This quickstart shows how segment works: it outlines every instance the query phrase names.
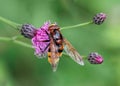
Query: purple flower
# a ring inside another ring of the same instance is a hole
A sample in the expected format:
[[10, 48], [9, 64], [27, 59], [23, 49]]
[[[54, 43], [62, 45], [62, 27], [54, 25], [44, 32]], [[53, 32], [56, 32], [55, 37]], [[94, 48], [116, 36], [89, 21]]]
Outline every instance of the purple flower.
[[45, 22], [47, 23], [43, 23], [45, 24], [37, 30], [35, 35], [32, 39], [32, 43], [34, 48], [35, 48], [35, 55], [41, 58], [46, 56], [46, 54], [48, 51], [48, 49], [50, 42], [48, 29], [51, 23], [49, 22]]
[[106, 18], [106, 14], [102, 13], [98, 13], [100, 14], [96, 14], [93, 18], [93, 22], [98, 25], [102, 24], [105, 20]]
[[92, 64], [101, 64], [103, 61], [103, 59], [101, 55], [100, 56], [97, 52], [93, 52], [91, 53], [90, 53], [88, 57], [88, 61]]

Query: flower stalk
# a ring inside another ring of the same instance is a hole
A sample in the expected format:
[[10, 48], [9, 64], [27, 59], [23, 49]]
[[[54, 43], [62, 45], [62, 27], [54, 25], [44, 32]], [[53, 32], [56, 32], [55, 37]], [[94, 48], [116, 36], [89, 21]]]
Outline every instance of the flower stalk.
[[91, 24], [94, 22], [92, 21], [88, 22], [75, 25], [63, 27], [62, 26], [61, 30], [69, 29], [79, 27]]
[[10, 42], [11, 41], [16, 44], [26, 47], [31, 48], [33, 48], [32, 45], [25, 43], [21, 41], [19, 41], [15, 39], [14, 40], [14, 36], [13, 38], [5, 37], [0, 37], [0, 41]]
[[[61, 30], [69, 29], [83, 26], [91, 24], [94, 24], [92, 23], [99, 25], [103, 23], [106, 18], [106, 14], [102, 13], [98, 13], [100, 14], [97, 14], [94, 16], [92, 21], [87, 22], [75, 25], [62, 27]], [[23, 26], [22, 25], [9, 20], [4, 18], [0, 16], [0, 21], [1, 21], [9, 25], [14, 28], [19, 30], [20, 29], [22, 28], [19, 26]], [[19, 27], [20, 27], [20, 28], [19, 29]]]
[[15, 29], [19, 29], [19, 27], [21, 24], [16, 23], [7, 19], [4, 18], [0, 16], [0, 21], [1, 21], [7, 24]]
[[[5, 37], [0, 37], [0, 41], [11, 42], [11, 41], [16, 44], [21, 45], [21, 46], [33, 49], [32, 45], [31, 45], [27, 43], [25, 43], [21, 41], [16, 40], [16, 38], [12, 37], [13, 38]], [[83, 56], [83, 59], [87, 59], [87, 56]], [[68, 56], [64, 51], [63, 54], [63, 55]]]
[[[4, 18], [0, 16], [0, 21], [1, 21], [16, 29], [19, 30], [20, 28], [18, 27], [22, 25], [20, 24], [19, 24]], [[89, 21], [91, 22], [87, 22], [75, 25], [63, 27], [60, 29], [62, 30], [74, 28], [83, 26], [88, 25], [93, 23], [93, 21]]]

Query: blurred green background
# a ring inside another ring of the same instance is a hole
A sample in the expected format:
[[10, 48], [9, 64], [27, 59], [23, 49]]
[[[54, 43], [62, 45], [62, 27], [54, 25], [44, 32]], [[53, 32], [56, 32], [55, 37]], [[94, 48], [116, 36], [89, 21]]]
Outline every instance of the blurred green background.
[[[60, 27], [72, 25], [85, 22], [90, 21], [95, 14], [102, 12], [107, 14], [107, 18], [105, 22], [100, 26], [96, 25], [90, 25], [61, 31], [62, 33], [72, 44], [79, 52], [82, 55], [87, 55], [91, 52], [95, 51], [100, 53], [104, 58], [104, 63], [100, 65], [91, 65], [89, 62], [85, 61], [85, 66], [81, 66], [76, 63], [70, 58], [63, 56], [61, 57], [58, 69], [55, 73], [52, 70], [50, 65], [46, 59], [39, 59], [34, 56], [34, 50], [15, 44], [11, 42], [4, 42], [0, 41], [0, 86], [120, 86], [120, 30], [120, 0], [102, 0], [104, 1], [98, 0], [0, 0], [0, 16], [1, 16], [21, 24], [30, 23], [34, 25], [38, 28], [46, 21], [51, 20], [51, 22], [56, 22]], [[8, 25], [0, 21], [0, 36], [11, 37], [20, 34]], [[19, 39], [25, 42], [32, 43], [27, 39]]]

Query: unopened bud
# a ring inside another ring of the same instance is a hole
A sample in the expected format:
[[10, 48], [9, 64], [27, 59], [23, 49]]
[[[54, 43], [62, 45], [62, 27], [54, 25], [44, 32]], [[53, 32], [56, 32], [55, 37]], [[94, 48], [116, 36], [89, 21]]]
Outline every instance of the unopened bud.
[[34, 37], [36, 32], [36, 30], [34, 26], [30, 24], [26, 24], [22, 25], [21, 31], [21, 35], [23, 35], [25, 37], [30, 39]]
[[93, 22], [98, 25], [102, 24], [105, 20], [106, 18], [106, 14], [102, 13], [98, 13], [100, 14], [96, 14], [93, 18]]
[[88, 61], [92, 64], [100, 64], [104, 61], [103, 60], [102, 56], [95, 52], [91, 52], [93, 53], [90, 53], [88, 57]]

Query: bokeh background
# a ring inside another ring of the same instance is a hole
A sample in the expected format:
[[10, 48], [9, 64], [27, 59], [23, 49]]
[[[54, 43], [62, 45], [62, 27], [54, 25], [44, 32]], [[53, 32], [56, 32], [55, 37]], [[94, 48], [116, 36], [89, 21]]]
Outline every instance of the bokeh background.
[[[104, 63], [100, 65], [92, 65], [87, 61], [85, 61], [85, 66], [81, 66], [74, 62], [70, 57], [62, 56], [59, 63], [58, 69], [56, 72], [52, 72], [51, 66], [46, 59], [39, 59], [34, 56], [34, 50], [29, 48], [24, 47], [11, 42], [6, 42], [0, 41], [0, 86], [120, 86], [120, 16], [120, 0], [102, 0], [104, 1], [98, 0], [0, 0], [0, 16], [16, 22], [22, 24], [26, 23], [30, 23], [34, 25], [38, 28], [46, 21], [50, 20], [52, 22], [56, 22], [61, 27], [72, 25], [76, 24], [90, 21], [95, 14], [102, 12], [107, 14], [107, 18], [105, 22], [101, 25], [89, 25], [82, 27], [74, 28], [62, 31], [62, 33], [72, 44], [79, 52], [82, 55], [87, 55], [91, 52], [97, 52], [101, 54], [104, 58]], [[9, 37], [15, 36], [20, 34], [20, 33], [8, 25], [0, 21], [0, 36]], [[25, 38], [23, 38], [18, 40], [20, 40], [31, 44], [31, 41]]]

